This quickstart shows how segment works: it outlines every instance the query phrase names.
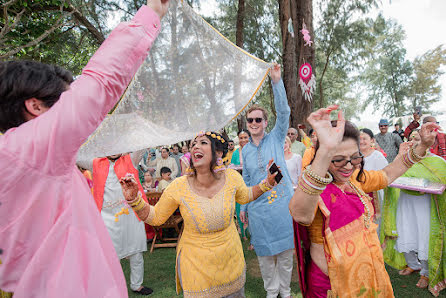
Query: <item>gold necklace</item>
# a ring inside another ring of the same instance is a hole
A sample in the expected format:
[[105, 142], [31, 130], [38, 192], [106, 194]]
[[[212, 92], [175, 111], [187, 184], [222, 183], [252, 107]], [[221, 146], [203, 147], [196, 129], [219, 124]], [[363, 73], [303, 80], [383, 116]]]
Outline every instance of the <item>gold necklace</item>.
[[[359, 198], [361, 202], [364, 206], [364, 208], [366, 212], [366, 214], [363, 214], [365, 228], [366, 226], [367, 230], [370, 226], [371, 214], [369, 206], [366, 201], [368, 196], [367, 194], [366, 194], [361, 190], [357, 188], [354, 184], [349, 181], [348, 182], [349, 186], [353, 189]], [[335, 183], [332, 183], [341, 190], [341, 192], [345, 194], [344, 190], [342, 190], [340, 186]]]
[[366, 227], [367, 230], [370, 226], [371, 214], [369, 206], [366, 201], [367, 199], [368, 201], [368, 195], [363, 192], [362, 190], [357, 188], [354, 184], [349, 181], [350, 182], [348, 182], [351, 187], [356, 193], [364, 206], [364, 207], [366, 211], [367, 215], [363, 214], [365, 227]]

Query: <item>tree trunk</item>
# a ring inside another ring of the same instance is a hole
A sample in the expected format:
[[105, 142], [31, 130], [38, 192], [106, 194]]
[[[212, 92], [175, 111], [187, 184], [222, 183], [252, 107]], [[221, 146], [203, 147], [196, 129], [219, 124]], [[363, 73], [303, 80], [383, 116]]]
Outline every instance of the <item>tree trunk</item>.
[[[313, 103], [306, 101], [298, 84], [299, 77], [298, 73], [300, 66], [304, 63], [310, 63], [313, 68], [313, 75], [315, 68], [314, 60], [315, 56], [314, 43], [311, 47], [305, 46], [302, 34], [299, 32], [302, 28], [302, 24], [305, 20], [306, 27], [310, 32], [313, 41], [314, 38], [312, 0], [278, 0], [279, 4], [279, 17], [282, 36], [283, 50], [283, 79], [291, 112], [290, 123], [290, 127], [297, 128], [298, 124], [305, 123], [308, 116], [311, 112], [313, 107]], [[290, 17], [292, 19], [294, 34], [294, 39], [288, 30], [288, 21]]]
[[[245, 9], [245, 0], [239, 0], [238, 3], [237, 19], [236, 26], [236, 44], [238, 47], [243, 48], [243, 41], [244, 43], [243, 34], [244, 25]], [[238, 131], [243, 130], [241, 129], [246, 129], [246, 122], [245, 117], [242, 113], [237, 119], [237, 123]], [[236, 79], [235, 83], [234, 81], [234, 86], [236, 93], [240, 93], [240, 80]]]

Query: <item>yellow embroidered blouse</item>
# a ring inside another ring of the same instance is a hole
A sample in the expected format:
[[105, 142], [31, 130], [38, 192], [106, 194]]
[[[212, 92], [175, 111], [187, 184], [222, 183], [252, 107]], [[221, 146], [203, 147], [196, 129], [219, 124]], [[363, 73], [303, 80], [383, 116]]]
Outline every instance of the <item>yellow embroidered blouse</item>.
[[[154, 206], [150, 206], [150, 212], [146, 222], [151, 225], [162, 225], [178, 207], [184, 220], [184, 230], [177, 249], [176, 277], [177, 293], [183, 288], [184, 297], [222, 297], [238, 291], [245, 285], [245, 262], [241, 242], [234, 221], [235, 202], [245, 204], [253, 200], [251, 188], [247, 187], [239, 173], [231, 169], [225, 169], [225, 183], [221, 190], [211, 199], [197, 195], [192, 191], [186, 176], [175, 179], [164, 191], [158, 203]], [[179, 278], [179, 269], [181, 278], [181, 284]]]

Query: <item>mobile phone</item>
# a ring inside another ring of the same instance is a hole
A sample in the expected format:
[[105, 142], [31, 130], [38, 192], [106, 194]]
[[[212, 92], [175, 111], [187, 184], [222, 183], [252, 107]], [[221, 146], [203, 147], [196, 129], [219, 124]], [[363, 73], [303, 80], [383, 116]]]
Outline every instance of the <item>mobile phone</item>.
[[282, 176], [281, 172], [277, 166], [276, 163], [272, 163], [270, 167], [268, 169], [271, 174], [275, 174], [273, 173], [278, 172], [278, 173], [275, 177], [275, 181], [276, 181], [278, 185], [283, 177], [283, 174]]
[[298, 127], [300, 129], [306, 129], [306, 125], [302, 124], [299, 124]]

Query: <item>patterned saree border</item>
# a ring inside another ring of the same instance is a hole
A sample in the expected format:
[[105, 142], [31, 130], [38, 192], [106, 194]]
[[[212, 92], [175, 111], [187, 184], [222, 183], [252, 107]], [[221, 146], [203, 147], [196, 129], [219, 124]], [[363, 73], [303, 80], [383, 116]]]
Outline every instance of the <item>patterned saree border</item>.
[[438, 297], [441, 291], [446, 288], [446, 279], [442, 281], [441, 281], [438, 283], [433, 287], [432, 288], [429, 284], [429, 290], [433, 296]]

